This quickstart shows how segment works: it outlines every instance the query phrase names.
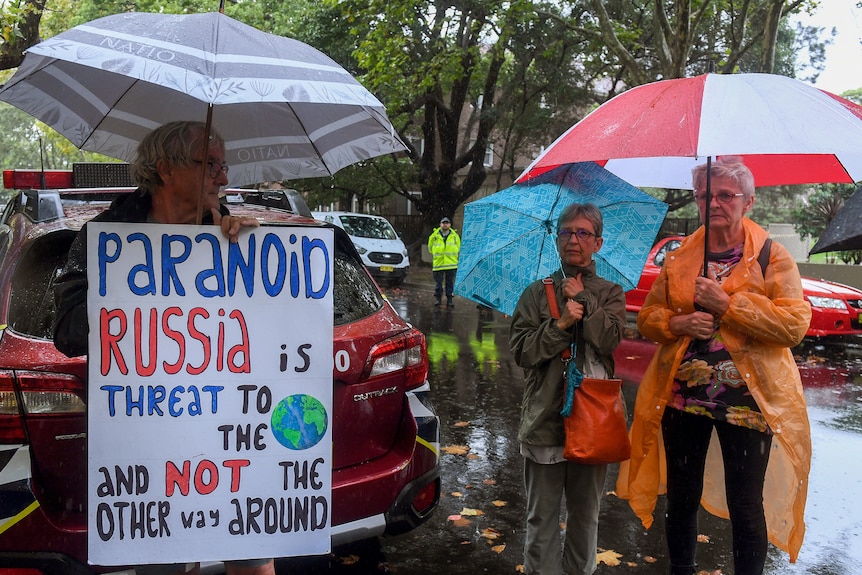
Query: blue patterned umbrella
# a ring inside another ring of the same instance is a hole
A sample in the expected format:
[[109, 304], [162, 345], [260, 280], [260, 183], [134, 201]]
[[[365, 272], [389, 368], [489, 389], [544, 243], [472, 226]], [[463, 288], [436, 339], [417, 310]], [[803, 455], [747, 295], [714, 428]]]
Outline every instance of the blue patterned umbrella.
[[465, 205], [461, 251], [454, 290], [456, 294], [511, 315], [522, 292], [533, 281], [545, 277], [561, 267], [556, 244], [556, 223], [561, 212], [571, 203], [593, 203], [601, 209], [604, 221], [603, 246], [595, 256], [597, 272], [601, 277], [619, 284], [627, 291], [637, 286], [647, 256], [667, 212], [667, 205], [636, 188], [593, 162], [564, 165], [530, 180]]

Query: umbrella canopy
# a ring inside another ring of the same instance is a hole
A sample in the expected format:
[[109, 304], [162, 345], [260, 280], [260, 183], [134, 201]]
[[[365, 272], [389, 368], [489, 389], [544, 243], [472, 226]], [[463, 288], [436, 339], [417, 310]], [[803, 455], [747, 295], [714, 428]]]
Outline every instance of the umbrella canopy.
[[843, 206], [829, 223], [809, 253], [813, 254], [832, 251], [862, 250], [862, 187], [859, 187], [845, 202]]
[[206, 120], [210, 105], [212, 126], [225, 138], [230, 186], [289, 179], [326, 176], [361, 160], [405, 150], [388, 119], [383, 105], [342, 67], [318, 50], [293, 39], [268, 34], [218, 13], [176, 15], [133, 12], [109, 16], [70, 29], [29, 49], [20, 68], [0, 91], [0, 99], [22, 109], [64, 135], [78, 147], [127, 161], [133, 161], [138, 143], [154, 128], [173, 120]]
[[789, 77], [766, 74], [707, 75], [662, 81], [635, 87], [606, 102], [568, 130], [540, 155], [516, 181], [523, 182], [553, 167], [570, 162], [596, 161], [634, 186], [692, 189], [691, 170], [695, 165], [705, 163], [708, 157], [739, 156], [754, 174], [756, 186], [834, 182], [851, 183], [862, 179], [862, 106]]
[[602, 210], [604, 228], [602, 249], [594, 256], [598, 275], [621, 285], [624, 290], [633, 289], [637, 284], [649, 251], [667, 212], [667, 205], [634, 187], [592, 162], [563, 166], [546, 173], [527, 184], [517, 185], [465, 205], [461, 249], [454, 290], [459, 295], [511, 315], [522, 292], [533, 281], [547, 276], [559, 268], [561, 264], [556, 245], [556, 223], [562, 211], [572, 203], [593, 203]]

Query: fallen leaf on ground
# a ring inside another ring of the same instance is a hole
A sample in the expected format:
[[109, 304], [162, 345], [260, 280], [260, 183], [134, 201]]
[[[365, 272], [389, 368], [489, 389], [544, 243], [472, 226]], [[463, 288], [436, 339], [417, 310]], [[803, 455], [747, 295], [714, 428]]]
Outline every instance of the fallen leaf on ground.
[[472, 522], [468, 519], [463, 517], [451, 522], [457, 527], [465, 527], [471, 525]]
[[337, 558], [342, 565], [353, 565], [359, 562], [359, 558], [357, 555], [348, 555]]
[[636, 567], [639, 565], [635, 562], [626, 562], [625, 565], [629, 567]]
[[439, 449], [445, 453], [455, 455], [464, 455], [468, 453], [470, 449], [469, 446], [463, 445], [452, 445], [448, 446], [444, 446]]
[[501, 535], [498, 531], [494, 529], [489, 527], [481, 531], [480, 535], [485, 538], [489, 540], [493, 540], [497, 538]]
[[499, 554], [500, 553], [506, 548], [505, 544], [501, 544], [501, 545], [492, 546], [491, 549], [495, 552]]
[[495, 479], [490, 478], [488, 479], [483, 480], [483, 484], [488, 485], [496, 485], [496, 483], [497, 483]]
[[459, 421], [455, 423], [452, 425], [455, 427], [465, 427], [470, 425], [470, 422], [468, 421]]
[[658, 560], [654, 557], [650, 556], [645, 556], [644, 559], [645, 562], [650, 563], [656, 563], [657, 561]]
[[499, 500], [495, 500], [491, 502], [493, 503], [492, 504], [497, 507], [502, 507], [507, 505], [507, 502], [505, 501]]
[[484, 511], [477, 509], [468, 508], [464, 507], [460, 512], [462, 516], [475, 516], [484, 515]]
[[451, 515], [450, 514], [447, 518], [448, 521], [454, 521], [460, 519], [461, 519], [461, 515], [455, 514]]
[[603, 563], [609, 566], [618, 566], [620, 563], [619, 559], [622, 555], [611, 550], [607, 550], [597, 554], [596, 559], [597, 564]]
[[450, 494], [454, 497], [458, 497], [459, 498], [463, 496], [463, 495], [461, 492], [455, 491]]
[[467, 456], [467, 458], [471, 460], [479, 459], [482, 457], [480, 456], [472, 453], [468, 453]]
[[709, 543], [710, 539], [708, 535], [702, 534], [698, 534], [697, 537], [697, 541], [703, 543]]
[[519, 564], [515, 566], [515, 571], [519, 573], [524, 573], [525, 571], [524, 566], [523, 564]]

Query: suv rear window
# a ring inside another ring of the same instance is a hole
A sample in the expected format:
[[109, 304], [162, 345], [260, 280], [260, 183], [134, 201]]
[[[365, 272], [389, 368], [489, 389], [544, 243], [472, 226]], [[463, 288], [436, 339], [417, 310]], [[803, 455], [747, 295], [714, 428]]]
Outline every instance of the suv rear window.
[[334, 276], [335, 280], [333, 294], [334, 316], [334, 325], [337, 326], [353, 322], [368, 316], [379, 310], [383, 304], [383, 300], [376, 286], [368, 276], [361, 262], [351, 258], [337, 247], [334, 259]]
[[66, 255], [75, 236], [73, 231], [52, 233], [39, 237], [30, 243], [17, 262], [12, 280], [8, 314], [8, 326], [16, 332], [40, 339], [52, 339], [55, 310], [53, 291], [53, 283], [65, 261]]
[[[11, 293], [7, 320], [9, 328], [20, 334], [41, 339], [52, 339], [55, 310], [53, 291], [53, 283], [64, 263], [66, 255], [75, 236], [73, 230], [47, 234], [34, 239], [17, 262], [11, 284]], [[365, 272], [360, 261], [356, 261], [343, 251], [337, 243], [334, 259], [334, 323], [337, 327], [369, 316], [383, 307], [383, 300], [375, 285]]]

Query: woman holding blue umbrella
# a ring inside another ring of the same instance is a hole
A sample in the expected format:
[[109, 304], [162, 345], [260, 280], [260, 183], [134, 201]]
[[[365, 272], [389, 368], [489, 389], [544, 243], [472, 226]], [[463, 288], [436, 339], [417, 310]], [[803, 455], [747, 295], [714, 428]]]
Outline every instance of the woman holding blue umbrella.
[[[592, 377], [612, 377], [614, 369], [613, 352], [621, 340], [625, 323], [625, 299], [621, 286], [597, 276], [594, 256], [603, 245], [603, 222], [601, 210], [593, 204], [571, 204], [559, 216], [556, 233], [562, 268], [552, 274], [554, 302], [550, 302], [544, 282], [540, 280], [530, 284], [520, 297], [512, 317], [510, 344], [516, 363], [524, 369], [525, 381], [519, 437], [524, 463], [527, 515], [524, 566], [526, 575], [590, 575], [595, 571], [599, 508], [608, 468], [607, 464], [582, 464], [568, 461], [563, 457], [565, 439], [564, 422], [562, 414], [565, 364], [561, 361], [574, 342], [576, 351], [573, 360], [581, 371]], [[559, 532], [561, 499], [566, 494], [566, 525], [565, 544], [561, 547]], [[551, 305], [557, 306], [559, 314], [552, 314]]]

